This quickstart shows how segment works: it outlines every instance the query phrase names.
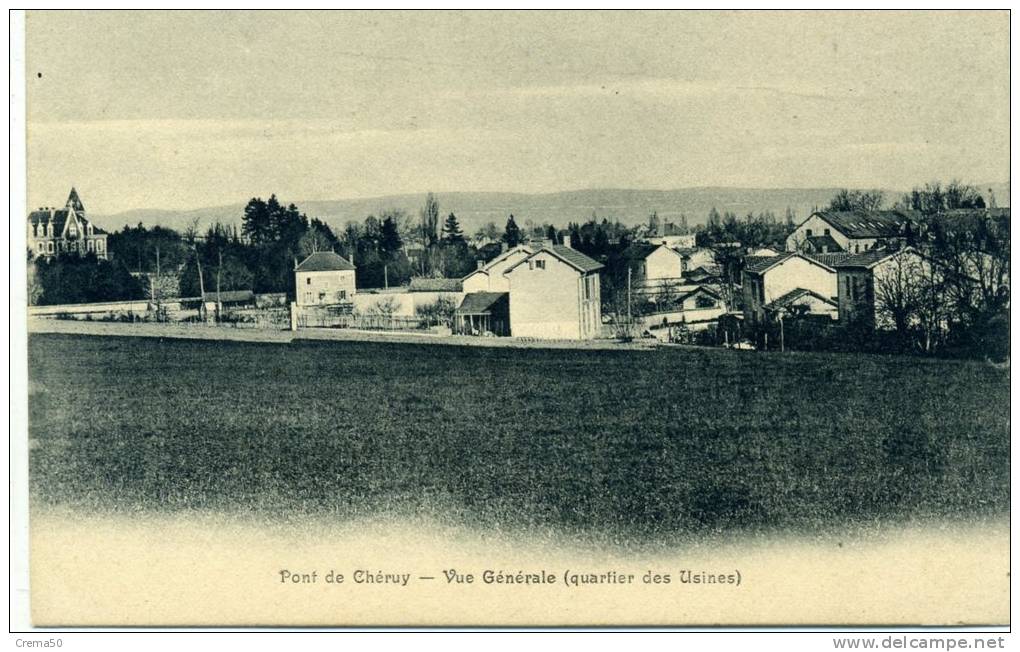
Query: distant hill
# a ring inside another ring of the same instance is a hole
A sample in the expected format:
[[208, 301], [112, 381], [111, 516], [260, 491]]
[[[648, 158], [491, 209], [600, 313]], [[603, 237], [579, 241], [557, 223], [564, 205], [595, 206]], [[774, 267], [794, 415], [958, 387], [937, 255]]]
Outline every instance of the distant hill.
[[[665, 221], [679, 221], [681, 214], [686, 214], [690, 226], [705, 222], [712, 206], [721, 212], [733, 211], [742, 217], [748, 213], [770, 210], [781, 220], [788, 206], [795, 211], [798, 218], [805, 218], [814, 207], [826, 205], [838, 188], [782, 189], [708, 187], [671, 190], [597, 189], [538, 194], [491, 192], [462, 192], [436, 193], [442, 217], [451, 212], [456, 214], [466, 234], [472, 234], [490, 220], [502, 227], [510, 213], [521, 226], [530, 221], [564, 226], [569, 222], [583, 222], [594, 215], [632, 225], [645, 222], [653, 210]], [[115, 214], [91, 216], [96, 224], [110, 231], [129, 225], [163, 226], [183, 230], [197, 218], [200, 230], [216, 222], [240, 225], [244, 202], [233, 205], [209, 207], [185, 211], [154, 209], [137, 209]], [[295, 204], [310, 217], [318, 217], [337, 230], [350, 220], [361, 221], [367, 216], [388, 209], [399, 209], [414, 217], [424, 202], [425, 193], [360, 199], [304, 201], [283, 196], [282, 201]], [[999, 206], [1009, 206], [1009, 184], [975, 184], [986, 196], [989, 188], [993, 189]], [[905, 193], [901, 190], [884, 190], [887, 204], [891, 204]]]

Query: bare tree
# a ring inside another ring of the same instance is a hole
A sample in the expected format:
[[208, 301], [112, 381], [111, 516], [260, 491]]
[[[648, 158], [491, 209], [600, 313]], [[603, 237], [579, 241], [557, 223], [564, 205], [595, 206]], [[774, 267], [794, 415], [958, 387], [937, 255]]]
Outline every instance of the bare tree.
[[828, 210], [837, 211], [874, 211], [880, 209], [884, 201], [884, 195], [882, 191], [878, 190], [867, 191], [844, 189], [840, 189], [837, 193], [830, 201]]

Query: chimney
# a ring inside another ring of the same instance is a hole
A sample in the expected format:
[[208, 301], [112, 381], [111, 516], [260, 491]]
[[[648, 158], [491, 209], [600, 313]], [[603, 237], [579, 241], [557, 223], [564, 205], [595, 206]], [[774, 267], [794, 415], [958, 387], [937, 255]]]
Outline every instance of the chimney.
[[500, 244], [500, 249], [501, 253], [506, 252], [508, 247], [506, 242], [503, 240]]
[[481, 259], [477, 259], [476, 262], [477, 267], [476, 268], [480, 270], [484, 267], [485, 262]]
[[571, 236], [568, 234], [564, 234], [562, 240], [563, 238], [563, 246], [570, 248], [572, 247], [571, 242]]
[[543, 248], [548, 247], [550, 247], [554, 245], [554, 241], [552, 239], [546, 238], [542, 240], [542, 244]]

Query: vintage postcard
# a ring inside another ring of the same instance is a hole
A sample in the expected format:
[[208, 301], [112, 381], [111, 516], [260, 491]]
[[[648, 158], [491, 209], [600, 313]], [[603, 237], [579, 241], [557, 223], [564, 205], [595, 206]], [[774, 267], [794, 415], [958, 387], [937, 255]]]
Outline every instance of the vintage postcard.
[[27, 418], [12, 430], [12, 450], [27, 455], [29, 610], [34, 627], [383, 626], [471, 627], [1001, 626], [1009, 624], [1010, 154], [1009, 11], [273, 11], [29, 11], [23, 18], [24, 123], [26, 192], [11, 256], [26, 272], [21, 313], [27, 312]]

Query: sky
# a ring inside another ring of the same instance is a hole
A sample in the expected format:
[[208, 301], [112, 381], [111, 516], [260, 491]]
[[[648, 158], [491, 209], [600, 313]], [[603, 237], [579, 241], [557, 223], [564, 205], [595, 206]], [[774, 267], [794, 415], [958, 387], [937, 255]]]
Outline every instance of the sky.
[[108, 214], [135, 208], [183, 209], [238, 203], [275, 193], [287, 201], [356, 198], [408, 193], [468, 191], [547, 192], [588, 188], [668, 189], [700, 186], [781, 187], [872, 187], [907, 189], [930, 180], [958, 178], [975, 184], [1009, 180], [1009, 18], [1007, 12], [465, 12], [100, 12], [30, 12], [26, 19], [26, 73], [29, 206], [62, 205], [72, 184], [77, 186], [89, 211]]

